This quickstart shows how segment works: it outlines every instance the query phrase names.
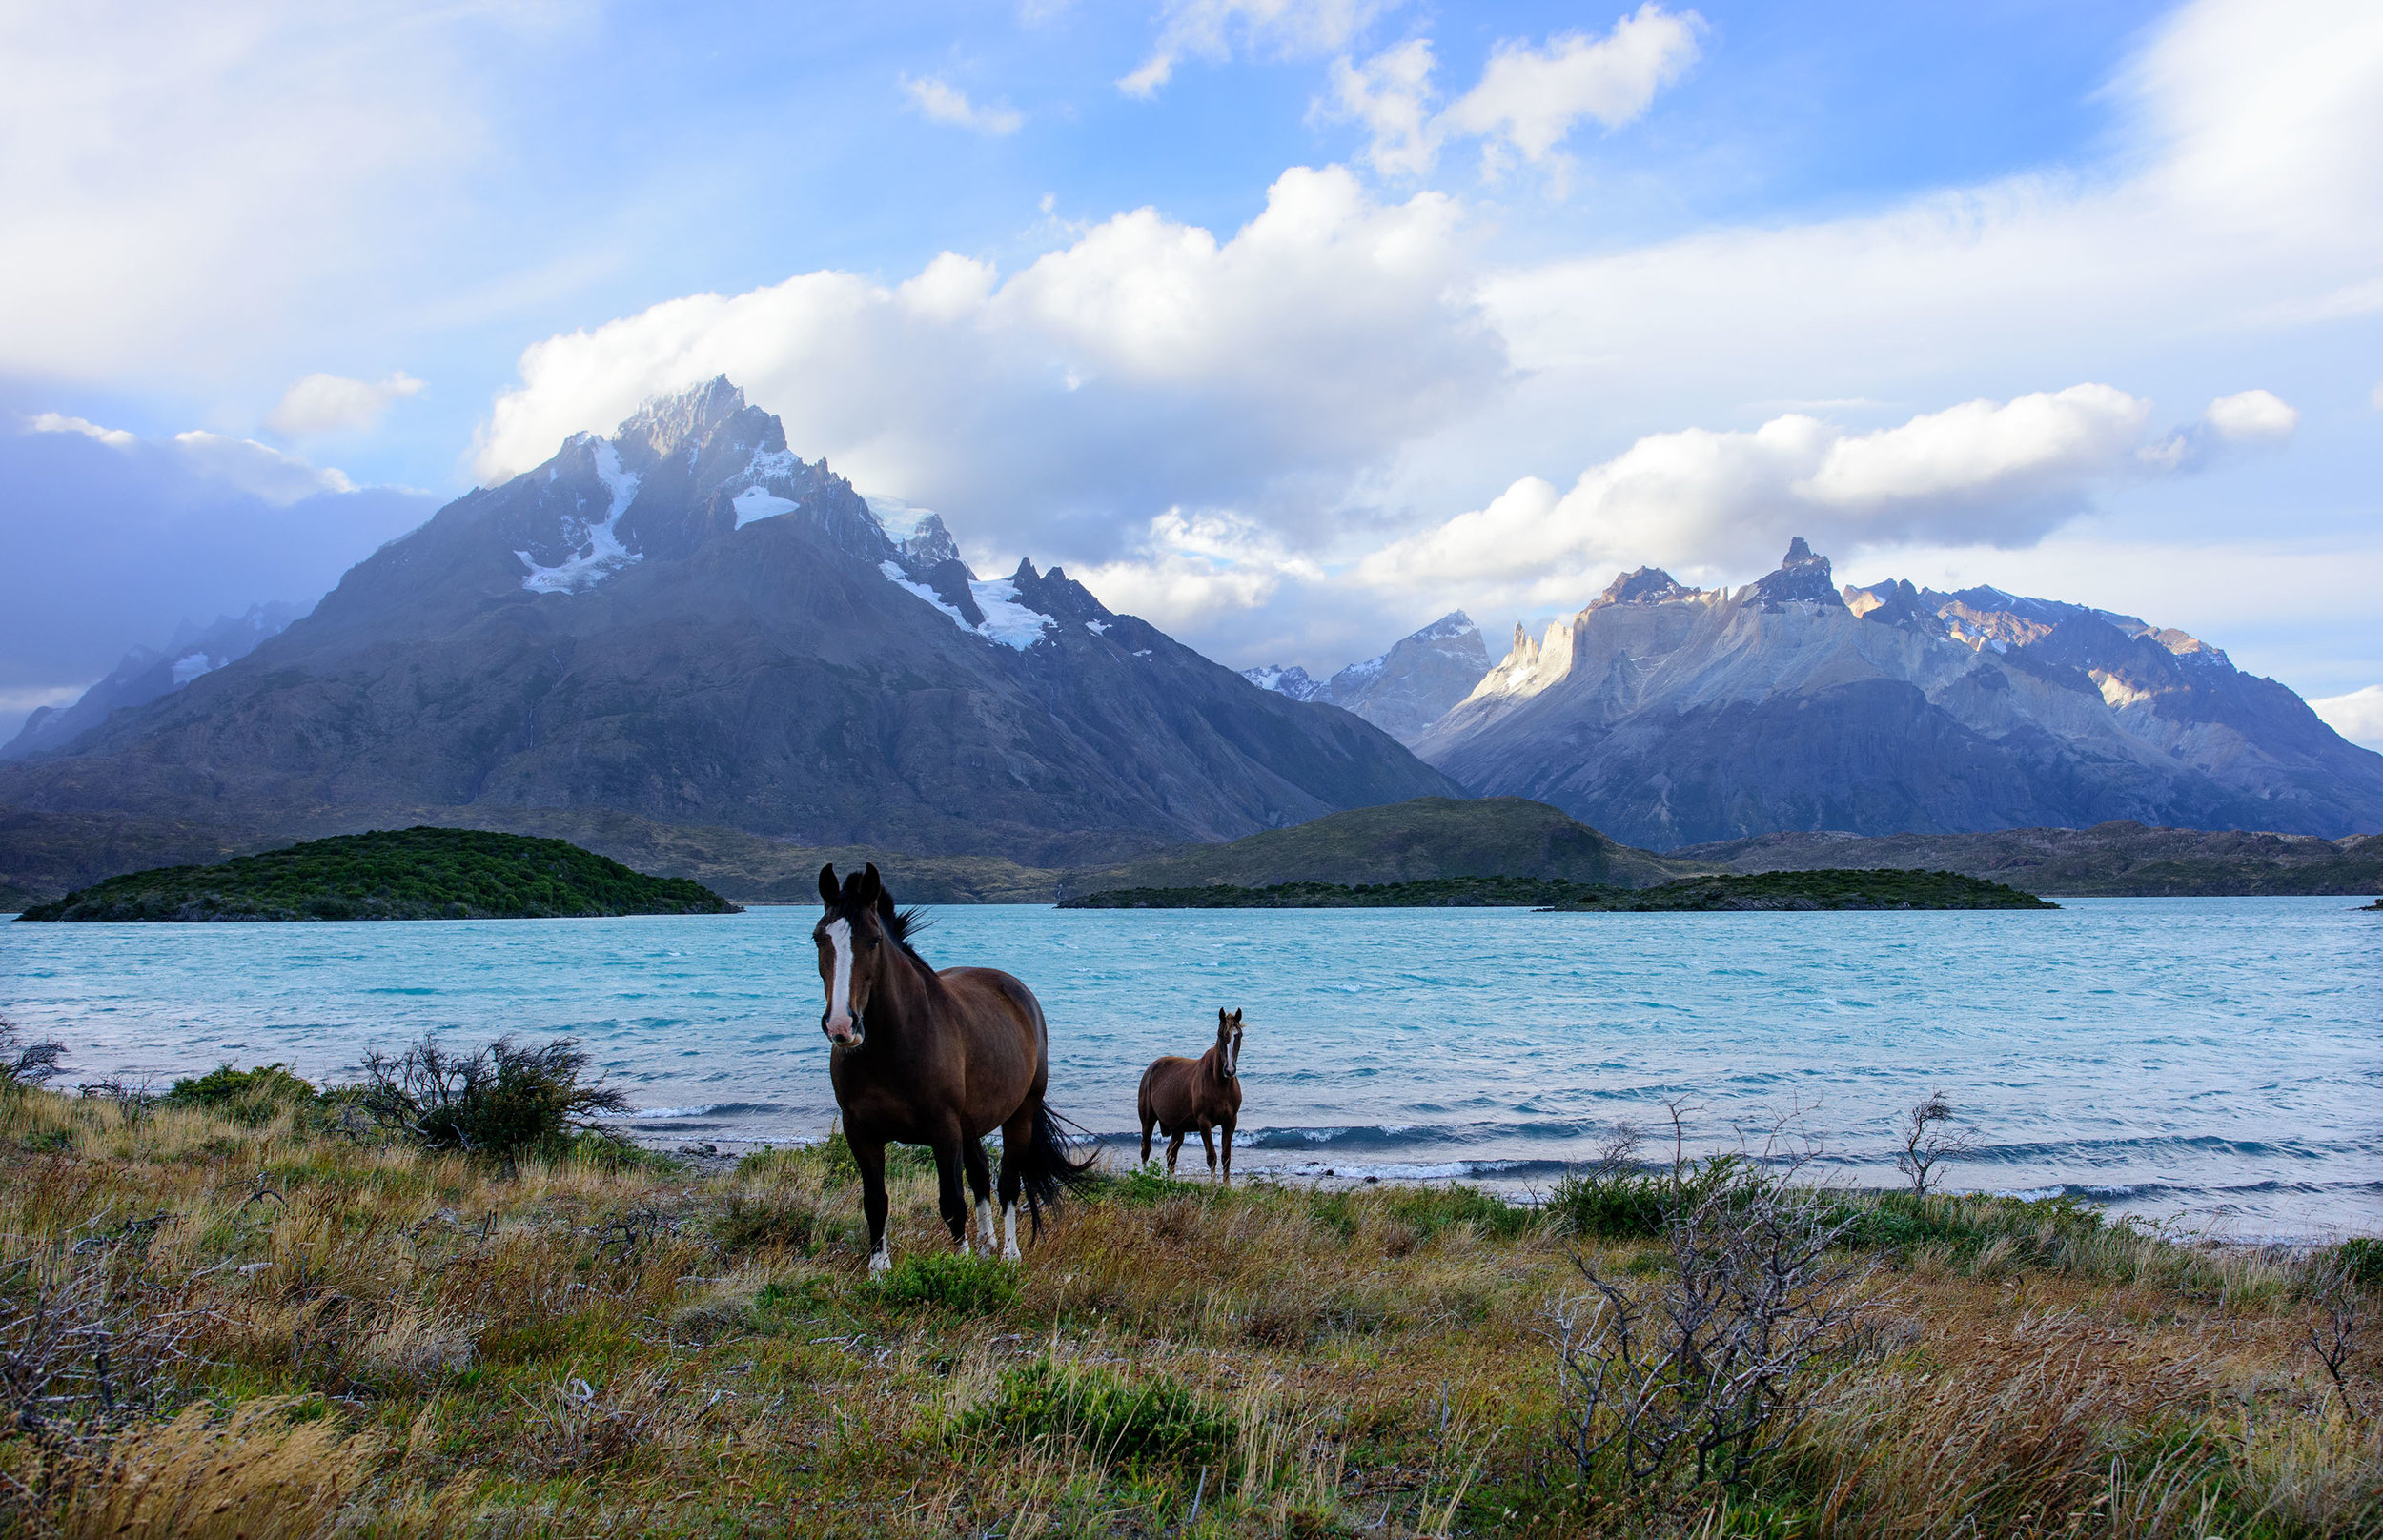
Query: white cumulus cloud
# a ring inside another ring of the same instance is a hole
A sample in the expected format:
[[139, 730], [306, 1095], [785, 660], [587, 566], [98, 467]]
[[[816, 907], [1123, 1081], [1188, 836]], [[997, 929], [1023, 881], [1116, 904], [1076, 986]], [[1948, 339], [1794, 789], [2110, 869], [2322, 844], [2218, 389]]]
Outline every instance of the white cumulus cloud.
[[2383, 751], [2383, 685], [2371, 685], [2342, 695], [2312, 699], [2308, 702], [2315, 714], [2348, 740]]
[[2220, 437], [2239, 441], [2276, 441], [2290, 438], [2301, 418], [2299, 411], [2266, 390], [2254, 389], [2217, 398], [2207, 408], [2203, 419]]
[[1896, 427], [1855, 435], [1807, 414], [1783, 414], [1750, 431], [1685, 430], [1643, 436], [1619, 456], [1584, 470], [1567, 492], [1535, 476], [1518, 480], [1489, 504], [1366, 555], [1355, 570], [1368, 586], [1408, 590], [1456, 584], [1527, 603], [1562, 602], [1609, 569], [1644, 561], [1694, 570], [1738, 567], [1803, 534], [1823, 549], [1925, 540], [1996, 545], [2030, 542], [2081, 511], [2098, 484], [2139, 471], [2150, 403], [2106, 385], [2085, 384], [2003, 402], [1972, 401], [1917, 416]]
[[1584, 119], [1615, 129], [1644, 115], [1662, 88], [1679, 79], [1697, 60], [1704, 23], [1695, 10], [1671, 12], [1650, 0], [1599, 38], [1578, 31], [1553, 36], [1541, 47], [1512, 38], [1498, 44], [1477, 85], [1444, 111], [1434, 112], [1436, 58], [1428, 39], [1413, 39], [1377, 53], [1359, 66], [1343, 57], [1333, 65], [1330, 100], [1317, 105], [1322, 115], [1361, 122], [1371, 132], [1366, 159], [1384, 174], [1420, 176], [1430, 172], [1443, 145], [1464, 137], [1482, 143], [1485, 170], [1494, 172], [1517, 155], [1528, 163], [1545, 160]]
[[105, 428], [83, 417], [51, 412], [35, 415], [29, 419], [30, 430], [36, 433], [70, 433], [83, 436], [116, 448], [129, 448], [138, 442], [137, 436], [127, 430]]
[[914, 109], [930, 121], [962, 128], [990, 136], [1004, 136], [1016, 132], [1026, 121], [1023, 113], [1006, 104], [977, 105], [961, 90], [935, 76], [913, 77], [904, 74], [898, 81]]
[[845, 272], [813, 272], [735, 296], [697, 295], [531, 346], [520, 358], [521, 385], [497, 401], [476, 464], [492, 479], [541, 462], [570, 432], [611, 428], [644, 396], [725, 373], [784, 419], [791, 440], [866, 485], [925, 505], [968, 510], [954, 527], [1000, 546], [1100, 560], [1168, 506], [1274, 511], [1294, 524], [1340, 496], [1351, 476], [1416, 435], [1475, 410], [1503, 380], [1502, 352], [1463, 298], [1464, 242], [1454, 203], [1436, 192], [1380, 204], [1343, 168], [1286, 172], [1254, 219], [1226, 239], [1146, 209], [1114, 216], [1013, 274], [948, 252], [890, 288]]
[[323, 373], [310, 374], [292, 385], [265, 419], [267, 429], [285, 437], [301, 438], [333, 432], [376, 429], [393, 401], [418, 395], [424, 389], [423, 382], [398, 371], [377, 382], [349, 378]]

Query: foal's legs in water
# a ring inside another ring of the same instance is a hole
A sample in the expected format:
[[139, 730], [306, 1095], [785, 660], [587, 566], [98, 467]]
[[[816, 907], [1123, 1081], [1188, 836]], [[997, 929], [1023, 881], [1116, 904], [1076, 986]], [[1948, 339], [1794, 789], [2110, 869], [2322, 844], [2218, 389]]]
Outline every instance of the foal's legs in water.
[[891, 1270], [886, 1236], [888, 1203], [885, 1180], [885, 1141], [846, 1128], [846, 1139], [863, 1182], [864, 1207], [870, 1237], [869, 1273], [872, 1277]]

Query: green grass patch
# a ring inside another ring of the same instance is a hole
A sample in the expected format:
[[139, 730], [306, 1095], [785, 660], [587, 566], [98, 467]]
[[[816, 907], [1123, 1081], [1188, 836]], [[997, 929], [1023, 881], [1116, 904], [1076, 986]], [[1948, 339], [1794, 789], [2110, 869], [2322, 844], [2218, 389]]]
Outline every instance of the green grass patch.
[[1008, 1442], [1067, 1441], [1110, 1463], [1137, 1466], [1159, 1464], [1221, 1466], [1236, 1431], [1232, 1420], [1171, 1376], [1147, 1371], [1128, 1377], [1101, 1368], [1060, 1361], [1047, 1355], [1003, 1372], [994, 1397], [963, 1416], [958, 1429], [964, 1437]]
[[963, 1315], [992, 1313], [1016, 1301], [1020, 1287], [1016, 1267], [997, 1260], [953, 1251], [926, 1251], [905, 1256], [887, 1274], [866, 1287], [879, 1302], [896, 1308], [924, 1308]]

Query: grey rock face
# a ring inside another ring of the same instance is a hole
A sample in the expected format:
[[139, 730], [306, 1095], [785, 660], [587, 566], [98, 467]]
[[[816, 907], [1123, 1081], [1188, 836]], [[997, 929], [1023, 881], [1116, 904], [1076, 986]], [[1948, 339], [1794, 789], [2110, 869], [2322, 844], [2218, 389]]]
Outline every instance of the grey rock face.
[[1456, 790], [1384, 734], [1349, 715], [1260, 690], [1132, 617], [1114, 614], [1058, 569], [978, 579], [939, 520], [921, 517], [897, 542], [843, 476], [791, 455], [779, 423], [723, 380], [641, 408], [610, 439], [580, 435], [538, 470], [463, 496], [350, 571], [311, 615], [244, 658], [84, 734], [70, 755], [0, 767], [0, 803], [45, 811], [119, 810], [255, 823], [289, 807], [613, 808], [667, 822], [722, 825], [795, 841], [1069, 861], [1293, 824], [1331, 811]]
[[1315, 681], [1302, 668], [1275, 666], [1244, 670], [1244, 677], [1263, 687], [1297, 699], [1332, 703], [1363, 718], [1403, 742], [1413, 742], [1452, 706], [1466, 698], [1489, 668], [1489, 657], [1477, 626], [1464, 612], [1456, 610], [1401, 639], [1383, 655], [1345, 667], [1326, 681]]
[[1620, 578], [1600, 599], [1534, 640], [1525, 634], [1474, 693], [1416, 740], [1417, 753], [1480, 793], [1538, 798], [1626, 841], [1658, 849], [1786, 831], [1843, 830], [1874, 835], [2090, 825], [2120, 819], [2188, 828], [2271, 830], [2333, 838], [2383, 829], [2383, 757], [2346, 742], [2282, 684], [2237, 671], [2217, 647], [2130, 617], [1981, 588], [1944, 594], [1898, 582], [1835, 592], [1826, 561], [1798, 538], [1780, 570], [1735, 593], [1689, 590], [1647, 569]]
[[0, 750], [0, 760], [25, 758], [65, 749], [82, 735], [103, 723], [112, 712], [147, 703], [249, 654], [263, 641], [284, 630], [302, 612], [296, 604], [278, 602], [253, 606], [239, 617], [222, 616], [204, 627], [184, 619], [164, 650], [136, 646], [112, 671], [66, 708], [36, 708], [11, 740]]

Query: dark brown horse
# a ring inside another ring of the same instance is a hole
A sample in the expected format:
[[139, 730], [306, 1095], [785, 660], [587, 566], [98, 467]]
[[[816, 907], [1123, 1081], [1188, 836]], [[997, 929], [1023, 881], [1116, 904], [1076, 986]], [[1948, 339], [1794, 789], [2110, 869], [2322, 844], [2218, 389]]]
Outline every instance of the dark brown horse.
[[1211, 1130], [1221, 1126], [1223, 1137], [1223, 1183], [1230, 1185], [1232, 1137], [1243, 1097], [1236, 1067], [1243, 1035], [1242, 1011], [1220, 1011], [1216, 1044], [1195, 1061], [1171, 1055], [1152, 1062], [1142, 1078], [1138, 1094], [1142, 1162], [1150, 1161], [1153, 1125], [1170, 1136], [1166, 1153], [1168, 1173], [1172, 1176], [1184, 1136], [1195, 1128], [1201, 1136], [1212, 1176], [1217, 1173], [1217, 1151]]
[[933, 969], [909, 944], [917, 911], [898, 911], [874, 864], [838, 883], [832, 864], [822, 868], [818, 885], [825, 912], [814, 929], [819, 969], [828, 998], [821, 1027], [831, 1043], [830, 1073], [847, 1141], [862, 1176], [872, 1275], [890, 1268], [884, 1147], [889, 1141], [929, 1146], [937, 1163], [941, 1212], [958, 1245], [967, 1247], [968, 1206], [962, 1194], [963, 1174], [973, 1195], [980, 1250], [989, 1257], [996, 1246], [987, 1157], [981, 1140], [996, 1127], [1004, 1136], [999, 1185], [1005, 1226], [1000, 1254], [1017, 1260], [1016, 1210], [1022, 1193], [1037, 1232], [1041, 1208], [1088, 1174], [1092, 1161], [1073, 1157], [1063, 1125], [1044, 1103], [1049, 1063], [1047, 1022], [1033, 994], [1012, 975], [987, 968]]

